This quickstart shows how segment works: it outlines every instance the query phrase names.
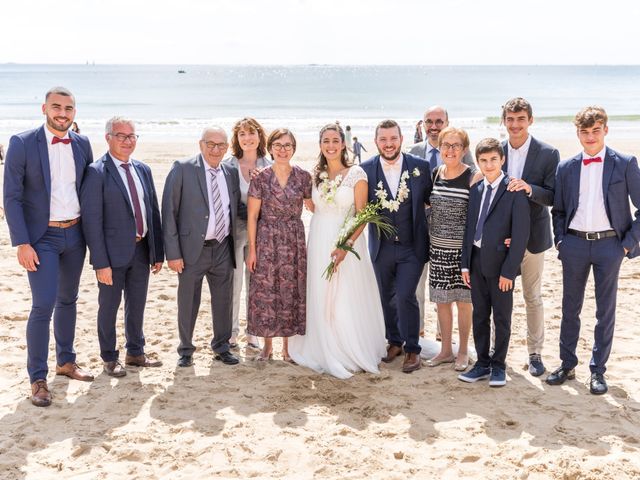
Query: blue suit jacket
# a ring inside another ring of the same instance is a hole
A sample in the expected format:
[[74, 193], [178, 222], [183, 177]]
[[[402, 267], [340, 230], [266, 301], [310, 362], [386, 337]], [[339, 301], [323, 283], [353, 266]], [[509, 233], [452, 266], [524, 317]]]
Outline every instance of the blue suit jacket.
[[[428, 262], [429, 248], [429, 240], [425, 206], [429, 201], [432, 188], [431, 174], [429, 164], [424, 160], [411, 154], [403, 153], [403, 163], [409, 173], [407, 184], [412, 196], [413, 229], [414, 249], [417, 258], [424, 263]], [[378, 200], [375, 194], [379, 181], [384, 181], [384, 176], [380, 162], [380, 155], [376, 155], [360, 165], [366, 173], [368, 178], [368, 202], [374, 202]], [[368, 244], [370, 255], [373, 261], [377, 258], [381, 241], [373, 225], [369, 225], [369, 235]], [[416, 168], [420, 173], [419, 177], [412, 174]]]
[[[606, 213], [613, 229], [624, 247], [628, 249], [627, 257], [632, 258], [640, 255], [640, 172], [636, 157], [621, 154], [607, 147], [604, 162], [602, 187]], [[560, 163], [557, 171], [554, 202], [552, 210], [554, 235], [554, 241], [556, 245], [562, 240], [578, 208], [582, 154], [578, 154], [574, 157]], [[629, 198], [636, 208], [634, 220], [631, 213]]]
[[[524, 256], [529, 238], [530, 228], [529, 213], [530, 209], [526, 194], [522, 191], [518, 192], [509, 192], [506, 188], [511, 178], [505, 175], [496, 192], [488, 212], [483, 228], [481, 248], [482, 252], [481, 261], [482, 275], [488, 278], [496, 278], [500, 276], [513, 280], [520, 273], [520, 265]], [[483, 180], [471, 187], [461, 264], [462, 268], [470, 270], [473, 241], [481, 207], [482, 197], [485, 187]], [[510, 247], [505, 246], [504, 240], [511, 237]]]
[[[132, 206], [124, 183], [111, 156], [107, 153], [95, 162], [88, 166], [82, 186], [80, 200], [83, 222], [83, 230], [90, 253], [90, 262], [95, 269], [127, 266], [131, 261], [135, 253], [136, 224]], [[141, 181], [144, 191], [144, 205], [140, 206], [146, 210], [147, 230], [147, 238], [149, 249], [149, 265], [164, 261], [164, 254], [160, 214], [156, 192], [150, 168], [138, 160], [129, 160]]]
[[[50, 214], [51, 190], [51, 175], [46, 136], [44, 126], [12, 136], [10, 140], [5, 162], [3, 195], [5, 212], [9, 229], [12, 245], [35, 244], [47, 230]], [[94, 160], [88, 138], [69, 131], [75, 164], [76, 178], [76, 190], [79, 194], [86, 166]]]
[[[532, 137], [522, 173], [522, 179], [532, 186], [532, 194], [529, 198], [530, 214], [530, 235], [527, 248], [531, 253], [539, 253], [549, 249], [552, 245], [551, 219], [548, 207], [553, 205], [556, 172], [560, 159], [558, 150]], [[503, 169], [506, 174], [508, 167], [508, 140], [502, 143], [506, 160]]]

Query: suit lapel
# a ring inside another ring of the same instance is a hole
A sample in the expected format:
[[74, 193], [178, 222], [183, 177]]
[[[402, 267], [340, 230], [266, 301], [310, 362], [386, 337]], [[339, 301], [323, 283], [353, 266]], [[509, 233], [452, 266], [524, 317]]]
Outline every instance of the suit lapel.
[[509, 150], [508, 145], [508, 140], [502, 144], [504, 155], [505, 161], [502, 168], [503, 172], [507, 173], [508, 171], [508, 152]]
[[147, 180], [146, 173], [138, 161], [132, 159], [131, 163], [136, 172], [139, 179], [142, 185], [144, 193], [144, 200], [145, 208], [147, 212], [147, 219], [151, 219], [151, 195], [149, 182]]
[[579, 203], [580, 181], [581, 168], [582, 160], [581, 162], [582, 154], [578, 154], [577, 156], [572, 159], [569, 169], [569, 184], [571, 189], [570, 192], [571, 205], [573, 212], [577, 209]]
[[417, 195], [414, 187], [416, 187], [419, 180], [412, 175], [414, 168], [417, 168], [411, 159], [403, 154], [403, 163], [401, 171], [401, 176], [402, 172], [407, 171], [409, 175], [407, 182], [408, 183], [408, 187], [411, 193], [412, 203], [412, 217], [414, 221], [414, 225], [416, 224], [415, 220], [417, 215], [420, 210], [420, 201], [423, 196]]
[[51, 196], [51, 177], [50, 164], [48, 152], [48, 148], [46, 136], [44, 130], [47, 127], [42, 126], [36, 134], [37, 141], [41, 164], [44, 180], [45, 186], [49, 195], [49, 199]]
[[[229, 222], [233, 221], [232, 220], [237, 214], [236, 212], [237, 202], [234, 197], [232, 188], [233, 178], [230, 170], [221, 162], [220, 166], [224, 175], [226, 185], [228, 194], [229, 202]], [[230, 232], [232, 232], [230, 222]], [[291, 173], [293, 175], [293, 169]]]
[[117, 169], [118, 168], [113, 160], [109, 154], [106, 154], [104, 159], [105, 167], [107, 171], [112, 177], [122, 194], [126, 202], [129, 206], [129, 211], [133, 216], [133, 210], [127, 189]]
[[73, 132], [69, 130], [69, 137], [72, 139], [71, 144], [75, 166], [76, 180], [76, 189], [79, 193], [81, 186], [81, 184], [86, 164], [85, 158], [79, 144], [79, 137]]
[[539, 144], [535, 138], [531, 137], [531, 140], [522, 173], [522, 179], [526, 180], [535, 162], [540, 148]]
[[611, 180], [612, 175], [615, 165], [615, 161], [616, 159], [614, 154], [607, 146], [605, 156], [603, 160], [603, 175], [602, 179], [603, 197], [606, 202], [608, 187]]
[[500, 198], [504, 193], [506, 191], [506, 187], [509, 181], [509, 177], [506, 175], [499, 184], [495, 195], [490, 205], [489, 209], [487, 213], [487, 217], [490, 215], [497, 204]]
[[198, 154], [196, 162], [197, 166], [196, 171], [200, 188], [206, 205], [209, 206], [209, 197], [206, 182], [207, 181], [206, 176], [206, 171], [203, 158], [201, 154]]

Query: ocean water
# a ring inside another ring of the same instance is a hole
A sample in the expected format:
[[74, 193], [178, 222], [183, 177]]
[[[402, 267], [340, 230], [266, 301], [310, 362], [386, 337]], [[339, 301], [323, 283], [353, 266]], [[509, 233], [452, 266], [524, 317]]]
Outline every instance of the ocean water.
[[575, 132], [570, 119], [583, 105], [598, 104], [606, 108], [618, 137], [640, 137], [640, 66], [335, 66], [317, 65], [295, 66], [236, 66], [35, 65], [0, 64], [0, 138], [42, 124], [41, 106], [47, 88], [63, 84], [75, 93], [78, 112], [76, 118], [84, 134], [97, 135], [102, 134], [105, 121], [113, 115], [126, 115], [136, 120], [140, 135], [171, 139], [197, 137], [204, 126], [218, 123], [227, 129], [242, 116], [254, 116], [268, 129], [283, 126], [289, 127], [302, 139], [313, 139], [323, 124], [339, 119], [343, 125], [351, 125], [355, 135], [365, 139], [371, 137], [376, 123], [387, 117], [401, 122], [407, 140], [412, 139], [414, 126], [428, 105], [441, 104], [449, 110], [451, 123], [469, 130], [472, 138], [503, 133], [499, 124], [500, 106], [509, 98], [521, 95], [533, 104], [536, 132], [556, 137]]

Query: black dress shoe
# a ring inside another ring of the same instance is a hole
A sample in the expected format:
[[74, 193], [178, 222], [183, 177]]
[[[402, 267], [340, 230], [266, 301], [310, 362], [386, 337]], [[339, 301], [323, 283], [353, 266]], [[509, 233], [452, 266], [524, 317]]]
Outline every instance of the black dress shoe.
[[181, 355], [178, 360], [177, 365], [179, 367], [188, 367], [193, 365], [192, 355]]
[[608, 387], [603, 374], [597, 373], [592, 373], [590, 380], [590, 393], [596, 395], [601, 395], [607, 393]]
[[546, 383], [550, 385], [561, 385], [567, 380], [575, 379], [575, 369], [566, 369], [562, 367], [559, 367], [546, 378]]
[[215, 360], [221, 361], [225, 364], [230, 365], [234, 365], [239, 363], [239, 359], [232, 354], [228, 351], [224, 352], [222, 352], [215, 355]]

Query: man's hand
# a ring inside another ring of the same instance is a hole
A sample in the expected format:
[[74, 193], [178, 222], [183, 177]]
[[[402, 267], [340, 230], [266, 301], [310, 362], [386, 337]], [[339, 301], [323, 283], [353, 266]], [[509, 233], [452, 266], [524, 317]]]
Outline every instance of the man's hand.
[[96, 276], [99, 283], [102, 283], [109, 286], [113, 285], [112, 276], [112, 271], [111, 267], [105, 267], [107, 268], [97, 269], [96, 272]]
[[29, 244], [23, 244], [18, 246], [17, 251], [17, 257], [20, 265], [24, 267], [28, 271], [34, 272], [37, 271], [37, 267], [39, 264], [39, 259], [33, 247]]
[[470, 272], [468, 271], [463, 271], [461, 273], [464, 284], [469, 288], [471, 288], [470, 276]]
[[168, 260], [168, 265], [169, 269], [175, 272], [181, 274], [184, 268], [184, 262], [182, 258], [179, 259], [172, 260]]
[[513, 281], [506, 278], [500, 275], [499, 280], [499, 289], [503, 292], [507, 292], [513, 288]]
[[532, 190], [530, 185], [521, 179], [511, 179], [507, 187], [507, 191], [519, 191], [524, 190], [527, 195], [531, 195]]
[[157, 262], [152, 266], [151, 267], [151, 271], [154, 275], [155, 274], [159, 273], [162, 268], [163, 264], [162, 262]]

